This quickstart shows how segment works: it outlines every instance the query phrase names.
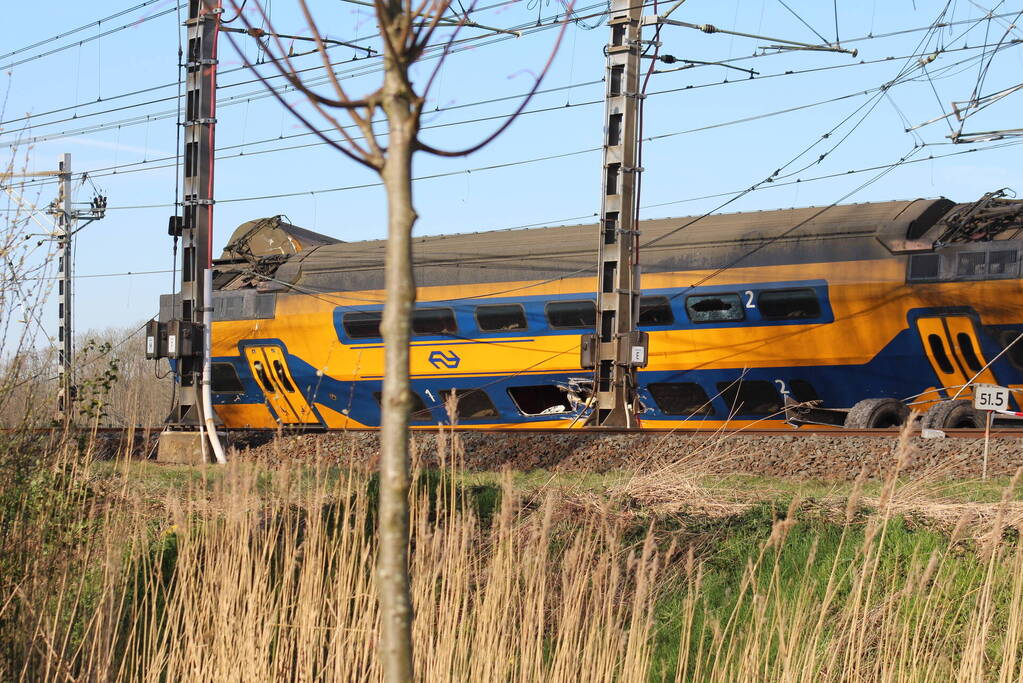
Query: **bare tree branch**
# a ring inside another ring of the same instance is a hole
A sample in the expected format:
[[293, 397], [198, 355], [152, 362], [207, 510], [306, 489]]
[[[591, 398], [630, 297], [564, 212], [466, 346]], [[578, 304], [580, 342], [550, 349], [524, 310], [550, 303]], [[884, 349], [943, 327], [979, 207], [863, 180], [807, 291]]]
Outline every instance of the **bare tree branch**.
[[319, 138], [326, 144], [339, 151], [352, 160], [369, 168], [376, 170], [376, 166], [366, 159], [361, 157], [328, 137], [286, 101], [281, 95], [249, 61], [231, 35], [227, 34], [229, 41], [241, 57], [245, 66], [251, 70], [254, 74], [280, 104], [293, 116], [301, 122], [308, 130]]
[[[369, 103], [365, 101], [326, 100], [305, 85], [295, 69], [268, 16], [259, 2], [255, 4], [270, 32], [274, 37], [281, 55], [279, 59], [273, 56], [272, 51], [267, 47], [272, 63], [279, 72], [292, 86], [306, 97], [319, 114], [329, 121], [351, 147], [351, 150], [342, 150], [350, 157], [372, 168], [379, 168], [381, 161], [379, 157], [379, 147], [376, 143], [372, 128], [361, 123], [362, 119], [356, 114], [353, 118], [362, 131], [366, 140], [376, 153], [366, 150], [355, 141], [333, 116], [324, 110], [323, 106], [348, 109], [351, 114], [355, 114], [354, 110], [360, 107], [369, 108]], [[244, 62], [266, 86], [267, 82], [254, 66], [249, 63], [243, 52], [238, 51]], [[245, 15], [240, 16], [247, 29], [254, 28]], [[292, 109], [292, 113], [309, 128], [309, 123]], [[237, 7], [237, 0], [230, 0], [233, 6]], [[229, 34], [230, 39], [237, 51], [237, 46]], [[341, 149], [336, 143], [330, 142], [335, 148]], [[328, 71], [333, 75], [332, 69], [328, 67]], [[327, 140], [323, 135], [321, 139]]]
[[[436, 78], [440, 72], [460, 31], [466, 24], [470, 12], [474, 10], [476, 5], [476, 0], [473, 0], [473, 2], [455, 27], [450, 37], [446, 43], [438, 60], [436, 65], [432, 71], [423, 90], [424, 99], [428, 95]], [[430, 32], [427, 41], [432, 36], [434, 31], [439, 23], [439, 21], [430, 27]]]
[[[569, 22], [564, 21], [556, 39], [555, 44], [542, 70], [536, 78], [531, 89], [521, 102], [515, 111], [490, 135], [475, 145], [459, 150], [444, 150], [429, 145], [419, 140], [419, 149], [438, 156], [449, 157], [465, 156], [480, 150], [492, 142], [511, 126], [511, 125], [526, 108], [540, 87], [552, 64], [560, 47], [561, 41]], [[572, 5], [569, 5], [568, 10], [570, 15]]]

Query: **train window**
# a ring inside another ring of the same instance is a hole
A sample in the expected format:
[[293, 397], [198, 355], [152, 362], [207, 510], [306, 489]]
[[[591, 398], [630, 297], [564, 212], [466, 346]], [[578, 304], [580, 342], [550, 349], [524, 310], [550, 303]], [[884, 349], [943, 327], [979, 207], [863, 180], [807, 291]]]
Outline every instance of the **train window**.
[[643, 325], [655, 326], [660, 325], [669, 325], [674, 323], [674, 318], [668, 298], [663, 296], [646, 296], [640, 298], [640, 306], [638, 324]]
[[226, 321], [245, 320], [245, 314], [244, 308], [245, 298], [243, 293], [231, 296], [227, 296], [223, 295], [216, 298], [214, 306], [214, 319], [218, 321]]
[[[410, 420], [414, 422], [430, 422], [432, 417], [429, 409], [420, 395], [415, 392], [410, 392], [411, 396], [410, 415]], [[374, 399], [382, 406], [382, 392], [373, 392]]]
[[468, 388], [459, 390], [444, 390], [440, 392], [441, 401], [446, 405], [450, 397], [454, 392], [457, 400], [456, 415], [457, 419], [475, 419], [489, 417], [497, 417], [499, 413], [485, 390]]
[[936, 254], [919, 254], [910, 256], [908, 276], [909, 281], [937, 280], [940, 275], [940, 255]]
[[527, 323], [523, 307], [518, 304], [494, 304], [476, 306], [475, 314], [479, 330], [486, 331], [527, 330]]
[[212, 391], [218, 393], [244, 393], [244, 387], [240, 380], [236, 369], [232, 363], [224, 362], [215, 362], [211, 364], [212, 370]]
[[275, 313], [276, 294], [269, 293], [258, 293], [253, 290], [235, 290], [231, 291], [214, 291], [213, 321], [228, 321], [273, 318]]
[[714, 294], [710, 295], [694, 295], [686, 298], [686, 308], [690, 318], [695, 323], [730, 321], [739, 321], [744, 319], [744, 311], [738, 294]]
[[957, 275], [961, 277], [967, 277], [986, 274], [986, 252], [966, 252], [959, 254], [957, 265]]
[[729, 407], [730, 411], [738, 415], [770, 415], [781, 412], [783, 407], [773, 382], [754, 380], [738, 380], [734, 382], [720, 382], [717, 386], [719, 392]]
[[296, 390], [292, 383], [290, 382], [284, 367], [280, 360], [274, 359], [272, 362], [273, 369], [280, 384], [285, 391], [289, 393], [294, 393]]
[[653, 383], [648, 386], [651, 395], [663, 413], [670, 415], [713, 415], [714, 411], [710, 398], [700, 385], [690, 382], [678, 382], [676, 383]]
[[276, 393], [276, 390], [270, 380], [263, 365], [260, 361], [254, 361], [253, 366], [257, 380], [257, 382], [262, 390], [266, 393]]
[[757, 304], [762, 316], [766, 320], [809, 319], [819, 317], [820, 313], [820, 305], [815, 290], [808, 288], [800, 289], [770, 290], [759, 292]]
[[972, 372], [977, 373], [983, 369], [983, 365], [979, 360], [970, 335], [964, 332], [959, 332], [956, 337], [958, 345], [963, 355], [965, 361], [967, 365]]
[[1018, 252], [1015, 250], [1004, 250], [1002, 251], [993, 251], [989, 253], [988, 274], [993, 275], [1016, 275], [1018, 268]]
[[942, 337], [936, 334], [928, 334], [928, 343], [936, 362], [943, 373], [951, 373], [955, 370], [947, 354]]
[[819, 400], [819, 396], [810, 382], [800, 379], [791, 379], [789, 383], [790, 394], [795, 401], [802, 403]]
[[999, 338], [1003, 349], [1008, 348], [1006, 354], [1013, 365], [1019, 369], [1023, 369], [1023, 339], [1016, 340], [1023, 335], [1023, 331], [1019, 330], [1003, 330]]
[[561, 301], [548, 303], [546, 307], [546, 313], [549, 325], [553, 328], [574, 329], [594, 329], [596, 324], [596, 306], [592, 300], [583, 300], [579, 301]]
[[276, 299], [276, 294], [258, 294], [255, 298], [255, 312], [254, 317], [260, 319], [266, 319], [275, 317]]
[[413, 310], [412, 323], [413, 333], [419, 335], [436, 335], [451, 334], [457, 332], [457, 325], [453, 310], [449, 308], [423, 308]]
[[381, 312], [349, 312], [344, 314], [342, 321], [343, 326], [346, 333], [349, 337], [354, 339], [365, 338], [380, 338], [380, 334]]
[[538, 385], [536, 386], [527, 386], [511, 387], [507, 391], [518, 409], [525, 415], [548, 415], [572, 412], [573, 407], [566, 391], [554, 385]]

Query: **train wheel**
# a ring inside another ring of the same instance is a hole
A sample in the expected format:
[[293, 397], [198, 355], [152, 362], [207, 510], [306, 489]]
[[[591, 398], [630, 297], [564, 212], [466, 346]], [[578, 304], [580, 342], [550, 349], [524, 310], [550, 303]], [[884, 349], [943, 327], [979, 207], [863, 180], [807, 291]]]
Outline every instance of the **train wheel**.
[[844, 424], [845, 428], [861, 429], [899, 427], [905, 422], [909, 415], [910, 410], [897, 399], [889, 398], [862, 399], [849, 410]]
[[930, 408], [924, 416], [922, 422], [922, 428], [940, 430], [962, 428], [979, 428], [984, 426], [984, 420], [980, 413], [974, 409], [971, 400], [956, 400], [954, 401], [943, 401]]

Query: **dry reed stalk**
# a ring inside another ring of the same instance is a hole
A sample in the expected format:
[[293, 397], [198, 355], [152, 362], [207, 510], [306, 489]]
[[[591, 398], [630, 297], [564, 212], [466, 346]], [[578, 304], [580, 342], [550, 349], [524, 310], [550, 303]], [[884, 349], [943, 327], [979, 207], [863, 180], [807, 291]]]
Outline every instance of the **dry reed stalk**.
[[[379, 677], [375, 646], [378, 623], [373, 567], [372, 501], [366, 472], [313, 467], [300, 476], [295, 467], [236, 461], [211, 478], [195, 478], [155, 508], [129, 483], [134, 465], [126, 459], [113, 467], [125, 479], [102, 506], [93, 506], [70, 486], [61, 505], [86, 515], [94, 533], [80, 553], [52, 562], [57, 574], [30, 569], [17, 604], [28, 607], [20, 623], [31, 652], [16, 680], [171, 680], [192, 681], [375, 680]], [[492, 523], [482, 524], [449, 475], [434, 492], [424, 485], [415, 487], [412, 537], [417, 666], [424, 680], [645, 680], [651, 659], [650, 636], [662, 560], [650, 534], [640, 549], [631, 549], [622, 524], [591, 508], [573, 512], [571, 535], [557, 519], [560, 502], [552, 494], [535, 510], [521, 507], [508, 473], [504, 476], [502, 505]], [[62, 463], [72, 478], [89, 479], [88, 467], [69, 446]], [[451, 461], [465, 458], [457, 441], [447, 447]]]
[[[521, 502], [509, 472], [502, 477], [502, 501], [492, 518], [479, 516], [455, 476], [424, 477], [412, 490], [412, 557], [416, 666], [423, 680], [640, 681], [658, 675], [653, 643], [659, 606], [670, 584], [678, 594], [679, 649], [675, 681], [872, 681], [1019, 680], [1023, 647], [1023, 555], [1004, 530], [1020, 522], [1010, 485], [998, 506], [966, 506], [942, 549], [914, 551], [897, 563], [890, 560], [890, 527], [895, 517], [922, 503], [899, 475], [900, 457], [876, 500], [862, 499], [862, 477], [834, 512], [842, 534], [826, 556], [815, 540], [798, 568], [783, 564], [797, 529], [798, 502], [792, 504], [750, 558], [731, 594], [735, 604], [721, 615], [710, 602], [704, 581], [714, 567], [691, 546], [674, 568], [675, 548], [659, 549], [655, 514], [637, 546], [634, 531], [642, 514], [618, 510], [612, 499], [575, 501], [548, 487], [536, 501]], [[320, 458], [313, 467], [236, 461], [213, 476], [196, 478], [155, 505], [134, 481], [140, 468], [125, 457], [114, 466], [118, 483], [100, 497], [86, 487], [95, 477], [89, 455], [67, 440], [56, 444], [49, 470], [59, 481], [41, 516], [15, 518], [22, 577], [0, 597], [0, 618], [18, 640], [24, 657], [14, 669], [0, 662], [0, 678], [14, 680], [209, 681], [378, 680], [372, 495], [365, 470], [328, 468]], [[973, 573], [963, 573], [959, 560], [980, 519], [987, 527]], [[463, 461], [465, 449], [450, 435], [437, 445], [447, 463]], [[81, 536], [54, 546], [53, 534], [75, 528]], [[960, 509], [949, 505], [933, 513], [951, 522]], [[678, 583], [664, 583], [676, 570], [682, 572]]]

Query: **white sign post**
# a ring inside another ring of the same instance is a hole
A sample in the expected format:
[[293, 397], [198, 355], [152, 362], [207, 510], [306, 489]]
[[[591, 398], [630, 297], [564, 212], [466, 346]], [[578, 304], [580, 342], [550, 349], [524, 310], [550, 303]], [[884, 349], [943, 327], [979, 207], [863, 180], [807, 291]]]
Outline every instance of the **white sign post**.
[[994, 411], [1004, 411], [1009, 409], [1009, 388], [991, 385], [976, 385], [973, 387], [974, 397], [973, 405], [975, 409], [984, 411], [986, 416], [985, 423], [985, 437], [982, 470], [982, 479], [986, 480], [988, 459], [990, 430]]

